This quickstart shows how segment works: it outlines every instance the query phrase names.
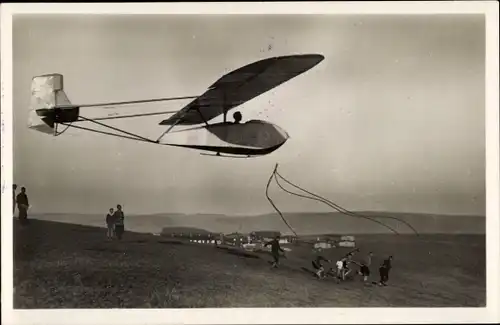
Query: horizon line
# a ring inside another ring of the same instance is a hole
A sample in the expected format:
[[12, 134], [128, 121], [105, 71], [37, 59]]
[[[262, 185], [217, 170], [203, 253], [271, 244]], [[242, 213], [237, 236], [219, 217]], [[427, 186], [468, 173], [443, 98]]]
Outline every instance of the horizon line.
[[[186, 216], [209, 215], [227, 217], [236, 217], [240, 218], [247, 217], [257, 217], [278, 214], [277, 212], [271, 212], [256, 214], [229, 214], [219, 213], [197, 212], [193, 213], [177, 212], [165, 212], [143, 213], [132, 213], [127, 216], [139, 216], [168, 215], [182, 215]], [[350, 210], [350, 212], [359, 213], [393, 214], [398, 215], [415, 215], [438, 216], [448, 216], [465, 217], [486, 218], [486, 215], [475, 214], [441, 213], [419, 212], [394, 212], [370, 210]], [[33, 213], [30, 215], [60, 215], [64, 214], [73, 215], [101, 215], [101, 213], [89, 213], [67, 212], [41, 212], [37, 213]], [[326, 211], [324, 212], [316, 212], [298, 211], [296, 212], [283, 212], [281, 213], [288, 214], [346, 214], [341, 212]]]

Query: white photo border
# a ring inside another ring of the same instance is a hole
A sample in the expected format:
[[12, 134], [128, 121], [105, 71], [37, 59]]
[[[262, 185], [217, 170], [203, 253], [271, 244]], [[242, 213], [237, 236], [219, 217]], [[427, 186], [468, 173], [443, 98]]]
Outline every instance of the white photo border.
[[[386, 323], [495, 323], [500, 321], [499, 310], [500, 302], [499, 261], [500, 235], [499, 212], [499, 65], [498, 1], [382, 2], [312, 2], [280, 2], [174, 3], [20, 3], [1, 4], [1, 131], [2, 245], [2, 324], [9, 324], [219, 324], [275, 324]], [[134, 309], [130, 310], [114, 309], [110, 310], [70, 309], [48, 310], [13, 310], [13, 296], [12, 281], [13, 277], [12, 224], [11, 211], [12, 163], [12, 76], [12, 17], [16, 14], [227, 14], [333, 14], [337, 15], [354, 14], [484, 14], [486, 19], [486, 177], [487, 215], [486, 221], [487, 259], [487, 307], [483, 308], [242, 308], [185, 309], [162, 310]]]

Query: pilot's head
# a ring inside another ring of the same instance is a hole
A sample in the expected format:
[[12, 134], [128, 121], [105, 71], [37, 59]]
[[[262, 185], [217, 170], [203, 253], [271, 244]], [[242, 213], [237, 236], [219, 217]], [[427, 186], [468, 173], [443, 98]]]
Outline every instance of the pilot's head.
[[239, 123], [242, 119], [242, 115], [241, 112], [238, 111], [234, 113], [233, 116], [235, 123]]

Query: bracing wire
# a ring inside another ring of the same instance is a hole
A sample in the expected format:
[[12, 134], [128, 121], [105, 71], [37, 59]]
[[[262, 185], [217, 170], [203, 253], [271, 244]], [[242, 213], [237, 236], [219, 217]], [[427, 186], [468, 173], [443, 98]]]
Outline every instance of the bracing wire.
[[144, 142], [155, 143], [154, 141], [150, 140], [145, 140], [135, 137], [122, 135], [104, 131], [97, 130], [80, 126], [61, 123], [63, 125], [70, 126], [73, 128], [96, 133], [106, 135], [113, 136], [126, 139]]
[[71, 123], [67, 125], [66, 124], [66, 128], [60, 132], [57, 131], [57, 125], [56, 123], [55, 129], [54, 136], [58, 136], [62, 134], [68, 130], [71, 125]]
[[[124, 119], [127, 118], [142, 117], [159, 115], [172, 114], [179, 112], [177, 111], [164, 111], [162, 112], [143, 113], [139, 114], [125, 115], [112, 116], [102, 117], [93, 118], [92, 120], [96, 121], [103, 120]], [[84, 119], [79, 118], [76, 122], [82, 122], [87, 121]]]
[[126, 131], [98, 122], [94, 120], [90, 119], [80, 116], [80, 118], [86, 121], [91, 122], [95, 124], [109, 128], [116, 131], [121, 132], [130, 136], [134, 137], [138, 140], [141, 140], [147, 142], [156, 142], [152, 140], [130, 132]]
[[116, 107], [117, 106], [123, 106], [127, 105], [147, 103], [158, 102], [172, 101], [188, 99], [194, 99], [200, 96], [182, 96], [180, 97], [170, 97], [160, 98], [141, 100], [126, 101], [102, 103], [86, 104], [77, 105], [73, 104], [66, 105], [62, 105], [56, 106], [59, 108], [83, 108], [112, 106]]
[[[67, 127], [63, 132], [67, 130], [69, 127], [73, 127], [73, 128], [105, 135], [107, 135], [121, 138], [143, 142], [146, 142], [155, 144], [159, 144], [161, 137], [156, 141], [115, 127], [99, 122], [94, 119], [86, 118], [80, 115], [77, 120], [69, 123], [58, 123]], [[75, 122], [90, 122], [110, 129], [116, 131], [123, 133], [124, 134], [118, 134], [94, 129], [76, 125], [72, 124]], [[161, 135], [163, 136], [169, 129]], [[62, 133], [57, 134], [56, 130], [56, 136]], [[172, 145], [170, 144], [164, 144], [167, 145]], [[57, 131], [57, 124], [56, 129]]]

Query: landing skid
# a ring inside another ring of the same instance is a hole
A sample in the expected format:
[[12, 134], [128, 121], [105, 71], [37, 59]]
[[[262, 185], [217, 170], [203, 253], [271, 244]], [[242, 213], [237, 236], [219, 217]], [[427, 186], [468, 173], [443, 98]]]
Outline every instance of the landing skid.
[[211, 156], [223, 158], [240, 158], [245, 159], [254, 157], [256, 156], [249, 155], [245, 156], [231, 155], [222, 155], [219, 153], [214, 154], [204, 153], [200, 153], [200, 155], [209, 156]]

